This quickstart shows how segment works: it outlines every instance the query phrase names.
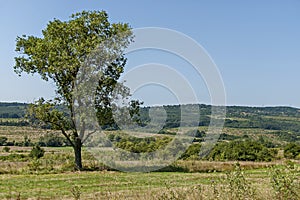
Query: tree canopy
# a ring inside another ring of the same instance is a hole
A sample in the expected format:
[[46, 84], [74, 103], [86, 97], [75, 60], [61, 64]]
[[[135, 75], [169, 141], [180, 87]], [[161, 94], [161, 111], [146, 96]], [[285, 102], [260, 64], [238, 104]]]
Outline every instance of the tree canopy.
[[[30, 106], [28, 116], [32, 119], [36, 119], [43, 123], [50, 124], [52, 128], [60, 130], [74, 148], [75, 156], [75, 165], [77, 169], [82, 169], [81, 156], [81, 148], [84, 141], [84, 132], [85, 126], [76, 126], [75, 110], [75, 105], [82, 103], [81, 100], [76, 97], [74, 92], [78, 86], [78, 80], [89, 77], [81, 75], [85, 72], [82, 68], [88, 65], [89, 69], [94, 69], [102, 75], [98, 77], [95, 97], [93, 101], [100, 125], [104, 125], [112, 122], [112, 118], [111, 109], [112, 105], [111, 100], [121, 74], [123, 73], [126, 62], [123, 51], [130, 43], [133, 37], [131, 29], [129, 25], [125, 23], [109, 23], [108, 16], [105, 11], [84, 11], [72, 15], [68, 21], [62, 21], [58, 19], [49, 22], [46, 27], [42, 32], [42, 37], [28, 36], [24, 35], [16, 38], [16, 52], [20, 54], [15, 59], [14, 71], [20, 76], [23, 72], [30, 74], [39, 74], [44, 81], [52, 81], [56, 87], [56, 94], [55, 98], [47, 101], [42, 98]], [[129, 95], [129, 90], [124, 85], [121, 90], [117, 90], [124, 97]], [[96, 54], [100, 54], [96, 57], [92, 57]], [[63, 111], [62, 107], [68, 109]], [[109, 45], [105, 46], [108, 40]]]

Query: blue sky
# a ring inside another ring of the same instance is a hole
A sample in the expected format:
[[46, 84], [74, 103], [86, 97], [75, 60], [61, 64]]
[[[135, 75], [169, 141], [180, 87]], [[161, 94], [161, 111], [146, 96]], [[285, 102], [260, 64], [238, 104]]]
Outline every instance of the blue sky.
[[[65, 20], [73, 13], [84, 10], [103, 10], [107, 11], [112, 22], [128, 22], [132, 28], [149, 27], [162, 27], [176, 30], [191, 37], [204, 47], [219, 68], [226, 90], [228, 105], [247, 105], [254, 106], [283, 105], [300, 107], [300, 94], [299, 90], [300, 82], [300, 0], [272, 0], [254, 1], [226, 0], [221, 1], [213, 0], [202, 1], [198, 0], [181, 1], [169, 0], [130, 0], [126, 1], [118, 0], [71, 1], [59, 0], [11, 0], [1, 2], [0, 13], [1, 36], [0, 41], [0, 101], [10, 101], [31, 102], [40, 97], [50, 98], [54, 96], [53, 84], [42, 81], [36, 76], [24, 75], [20, 77], [13, 73], [15, 41], [16, 36], [23, 34], [41, 36], [41, 30], [46, 27], [47, 22], [55, 18]], [[136, 96], [151, 104], [158, 104], [173, 103], [173, 96], [160, 88], [150, 87], [142, 89]], [[148, 62], [162, 62], [171, 65], [182, 65], [182, 73], [186, 74], [187, 78], [193, 79], [191, 74], [186, 70], [182, 61], [175, 62], [173, 58], [167, 55], [148, 52], [150, 56], [145, 56], [144, 61], [140, 56], [138, 61], [129, 61], [135, 57], [129, 56], [128, 68], [137, 63]], [[208, 103], [210, 99], [200, 93], [206, 89], [199, 85], [199, 102]], [[161, 94], [154, 97], [153, 93]], [[156, 58], [152, 60], [148, 57]]]

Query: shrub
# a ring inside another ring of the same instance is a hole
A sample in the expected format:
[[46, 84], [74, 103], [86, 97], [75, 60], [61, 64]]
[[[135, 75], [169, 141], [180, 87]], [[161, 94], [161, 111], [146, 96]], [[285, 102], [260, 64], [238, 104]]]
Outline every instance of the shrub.
[[209, 159], [216, 160], [220, 160], [222, 161], [227, 160], [248, 161], [270, 161], [276, 158], [277, 151], [273, 149], [269, 149], [265, 147], [260, 143], [256, 141], [247, 140], [243, 141], [237, 141], [239, 140], [235, 141], [218, 143], [211, 152], [208, 156]]
[[285, 146], [284, 151], [284, 156], [285, 158], [294, 159], [300, 154], [300, 145], [299, 145], [295, 143], [289, 143], [289, 144]]
[[22, 154], [17, 154], [14, 153], [10, 154], [6, 156], [0, 156], [0, 160], [3, 161], [18, 162], [26, 161], [28, 160], [26, 155]]
[[300, 199], [299, 189], [300, 190], [299, 182], [297, 174], [297, 167], [292, 163], [288, 163], [288, 164], [280, 168], [281, 167], [275, 167], [271, 168], [270, 179], [270, 180], [272, 187], [275, 191], [276, 195], [275, 194], [276, 199], [281, 200], [287, 199], [292, 200]]
[[189, 136], [196, 137], [197, 138], [201, 138], [205, 137], [206, 133], [203, 131], [199, 131], [198, 129], [196, 130], [191, 130], [187, 131], [186, 135]]
[[31, 158], [38, 159], [44, 156], [45, 151], [39, 146], [37, 145], [33, 147], [29, 155]]
[[8, 138], [1, 136], [0, 139], [0, 146], [2, 146], [6, 145], [6, 143]]
[[201, 144], [200, 143], [196, 143], [191, 145], [190, 145], [186, 151], [184, 152], [180, 158], [185, 160], [190, 159], [196, 160], [199, 159], [199, 155], [201, 147]]
[[26, 146], [24, 147], [34, 146], [33, 142], [32, 144], [30, 137], [29, 139], [27, 135], [25, 135], [23, 139], [23, 141], [19, 142], [15, 142], [14, 145], [17, 146]]
[[80, 198], [82, 191], [81, 192], [82, 188], [82, 185], [81, 187], [76, 185], [72, 187], [71, 190], [70, 190], [74, 199], [75, 200], [80, 200]]
[[45, 134], [44, 136], [40, 137], [39, 142], [38, 141], [39, 146], [56, 147], [60, 147], [66, 145], [66, 143], [67, 143], [63, 137], [59, 137], [57, 134], [53, 134], [49, 133], [50, 134]]
[[10, 150], [10, 148], [6, 146], [3, 148], [3, 152], [9, 152]]
[[37, 171], [41, 169], [41, 165], [42, 165], [40, 161], [41, 160], [35, 159], [31, 161], [28, 163], [28, 166], [30, 171]]
[[158, 149], [165, 147], [171, 140], [171, 138], [167, 137], [158, 137], [156, 138], [154, 137], [138, 138], [130, 136], [125, 136], [127, 137], [123, 137], [119, 142], [115, 142], [114, 145], [119, 148], [136, 153], [152, 152]]
[[236, 163], [235, 166], [234, 170], [226, 174], [225, 185], [229, 186], [228, 187], [228, 193], [230, 197], [230, 199], [239, 199], [237, 200], [244, 199], [255, 199], [256, 192], [249, 182], [247, 181], [243, 171], [241, 168], [239, 163]]

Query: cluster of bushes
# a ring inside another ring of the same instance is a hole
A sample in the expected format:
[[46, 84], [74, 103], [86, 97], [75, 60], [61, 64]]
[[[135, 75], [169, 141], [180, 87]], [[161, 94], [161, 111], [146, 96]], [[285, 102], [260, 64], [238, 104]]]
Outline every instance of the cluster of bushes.
[[243, 141], [235, 140], [236, 141], [224, 142], [218, 143], [213, 149], [208, 156], [208, 159], [219, 161], [226, 161], [230, 160], [235, 161], [233, 160], [242, 161], [270, 161], [275, 159], [277, 155], [278, 151], [277, 149], [273, 149], [265, 147], [264, 145], [257, 141], [247, 140]]
[[38, 145], [44, 147], [55, 147], [70, 146], [70, 144], [67, 140], [66, 138], [59, 136], [56, 134], [54, 134], [48, 133], [39, 138]]
[[[207, 155], [205, 159], [219, 161], [271, 161], [277, 159], [278, 149], [274, 148], [273, 144], [267, 141], [262, 138], [257, 141], [252, 140], [243, 138], [245, 140], [231, 140], [227, 142], [218, 142], [211, 152]], [[171, 142], [172, 138], [168, 137], [152, 137], [140, 138], [129, 136], [123, 136], [116, 134], [109, 134], [108, 137], [111, 142], [117, 147], [126, 150], [130, 152], [137, 153], [152, 152], [158, 149], [163, 149]], [[189, 160], [195, 160], [200, 159], [199, 155], [201, 147], [201, 141], [205, 136], [205, 132], [201, 131], [190, 131], [189, 133], [196, 137], [195, 138], [196, 142], [189, 146], [187, 150], [181, 155], [180, 159]], [[298, 158], [300, 151], [300, 145], [293, 143], [291, 143], [284, 147], [284, 156], [287, 158]], [[234, 138], [226, 134], [222, 134], [223, 139], [234, 139]]]
[[268, 118], [264, 118], [260, 116], [257, 116], [253, 117], [246, 117], [245, 120], [236, 120], [226, 119], [225, 122], [224, 126], [226, 127], [235, 128], [259, 128], [269, 130], [286, 130], [298, 133], [298, 132], [300, 128], [300, 123], [295, 121], [285, 121], [276, 119]]
[[35, 144], [33, 143], [32, 143], [30, 139], [26, 136], [25, 136], [23, 141], [18, 142], [14, 141], [8, 141], [8, 138], [3, 136], [1, 136], [0, 139], [0, 146], [24, 146], [29, 147], [27, 146], [32, 146]]
[[284, 148], [284, 157], [291, 159], [300, 159], [300, 145], [295, 143], [291, 143], [287, 144]]
[[[242, 138], [243, 140], [235, 139], [239, 136], [232, 136], [224, 133], [222, 135], [222, 140], [226, 140], [228, 142], [219, 142], [208, 155], [206, 159], [210, 160], [221, 161], [271, 161], [277, 158], [278, 149], [275, 149], [273, 144], [261, 137], [257, 142], [246, 138]], [[153, 152], [159, 149], [163, 149], [172, 141], [172, 137], [166, 136], [140, 138], [126, 135], [114, 134], [109, 134], [107, 139], [115, 145], [113, 146], [135, 153], [144, 153]], [[49, 133], [42, 136], [37, 143], [33, 143], [29, 138], [25, 136], [23, 141], [17, 142], [11, 142], [5, 137], [0, 137], [0, 146], [33, 146], [37, 145], [43, 147], [54, 147], [71, 146], [66, 139], [56, 134]], [[181, 159], [195, 160], [199, 159], [199, 154], [201, 147], [201, 143], [206, 135], [204, 131], [195, 130], [197, 131], [190, 131], [187, 133], [194, 137], [194, 143], [181, 155]], [[284, 151], [284, 157], [290, 159], [300, 159], [300, 145], [297, 143], [289, 143], [283, 147]]]
[[29, 122], [24, 120], [16, 121], [0, 120], [0, 126], [29, 126]]
[[171, 138], [169, 137], [152, 137], [140, 138], [129, 136], [121, 136], [118, 135], [114, 136], [109, 136], [109, 137], [116, 147], [135, 153], [153, 152], [154, 151], [161, 148], [165, 147], [171, 140]]
[[[264, 108], [244, 107], [238, 107], [234, 106], [232, 107], [227, 107], [227, 116], [233, 118], [243, 118], [243, 120], [229, 119], [225, 119], [225, 127], [238, 128], [260, 128], [270, 130], [287, 130], [292, 131], [298, 133], [300, 128], [300, 122], [294, 121], [284, 120], [272, 118], [266, 118], [263, 116], [282, 116], [299, 117], [300, 115], [298, 109], [285, 107], [268, 107]], [[199, 126], [208, 126], [210, 122], [211, 106], [205, 105], [201, 105], [191, 104], [189, 105], [181, 105], [165, 106], [161, 107], [166, 111], [167, 117], [166, 122], [164, 128], [175, 128], [181, 126], [186, 126], [186, 127], [198, 125]], [[184, 121], [181, 120], [181, 106], [185, 106], [185, 109], [189, 109], [191, 113], [195, 113], [200, 110], [200, 114], [199, 119], [191, 118], [193, 117], [186, 116]], [[140, 119], [142, 124], [146, 124], [150, 122], [149, 111], [151, 107], [144, 107], [140, 109]], [[158, 108], [160, 107], [152, 107], [152, 109]]]
[[278, 137], [278, 139], [284, 141], [288, 142], [292, 142], [300, 140], [300, 137], [296, 136], [298, 135], [292, 132], [286, 131], [277, 131], [272, 133], [270, 133]]
[[[270, 161], [276, 159], [278, 151], [277, 149], [271, 148], [266, 147], [265, 145], [258, 141], [247, 140], [244, 141], [238, 140], [226, 142], [221, 142], [217, 143], [213, 149], [204, 159], [219, 161]], [[182, 153], [181, 159], [188, 160], [195, 160], [200, 159], [199, 153], [201, 148], [201, 143], [193, 143], [189, 147], [183, 155]], [[284, 155], [295, 155], [295, 147], [293, 146], [292, 150]], [[291, 157], [286, 156], [284, 157], [291, 158]]]
[[5, 146], [7, 143], [8, 138], [6, 137], [1, 136], [0, 139], [0, 146]]
[[187, 160], [195, 160], [199, 159], [199, 155], [201, 147], [201, 144], [199, 143], [195, 143], [191, 145], [190, 145], [186, 151], [181, 155], [180, 159]]
[[8, 141], [8, 138], [3, 136], [0, 136], [0, 146], [21, 146], [26, 147], [38, 145], [44, 147], [55, 147], [70, 146], [69, 142], [63, 137], [56, 135], [58, 134], [54, 134], [48, 133], [50, 134], [46, 134], [40, 137], [38, 142], [35, 143], [30, 140], [31, 139], [26, 136], [24, 137], [23, 141], [15, 142], [17, 141]]

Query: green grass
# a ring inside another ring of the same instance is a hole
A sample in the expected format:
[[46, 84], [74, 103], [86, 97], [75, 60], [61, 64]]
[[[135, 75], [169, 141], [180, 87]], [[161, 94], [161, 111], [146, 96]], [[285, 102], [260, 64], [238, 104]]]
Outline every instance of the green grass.
[[71, 190], [75, 185], [80, 186], [84, 197], [90, 194], [104, 193], [109, 191], [114, 192], [126, 191], [130, 193], [139, 192], [143, 193], [149, 190], [163, 189], [167, 185], [171, 187], [188, 187], [199, 184], [209, 184], [211, 179], [220, 175], [216, 173], [209, 174], [193, 173], [132, 173], [110, 172], [83, 172], [79, 173], [50, 174], [42, 175], [0, 175], [1, 182], [0, 183], [0, 199], [9, 198], [16, 198], [19, 193], [22, 198], [36, 197], [53, 199], [58, 198], [58, 199], [63, 198], [72, 197]]
[[[222, 185], [220, 181], [224, 181], [227, 177], [226, 173], [189, 173], [167, 172], [137, 173], [129, 173], [105, 171], [99, 172], [79, 172], [54, 174], [10, 175], [0, 175], [0, 199], [15, 199], [19, 197], [22, 199], [75, 199], [71, 191], [76, 191], [80, 193], [81, 199], [172, 199], [181, 199], [179, 195], [194, 197], [191, 199], [201, 199], [194, 194], [200, 195], [205, 199], [214, 199], [214, 190], [217, 189], [223, 192], [223, 195], [228, 196]], [[275, 194], [271, 187], [269, 173], [269, 169], [257, 169], [253, 170], [248, 170], [244, 171], [245, 177], [255, 189], [257, 196], [253, 199], [273, 199]], [[217, 183], [216, 188], [212, 186], [213, 181]], [[195, 188], [202, 188], [203, 189], [195, 191]]]
[[[195, 173], [164, 172], [142, 173], [125, 173], [113, 171], [101, 171], [96, 167], [101, 164], [93, 158], [87, 150], [83, 149], [83, 162], [84, 166], [91, 170], [99, 170], [91, 172], [73, 172], [72, 164], [74, 159], [73, 151], [72, 147], [45, 147], [46, 153], [44, 157], [40, 159], [39, 170], [33, 170], [32, 166], [32, 160], [26, 158], [22, 159], [11, 155], [16, 154], [28, 155], [32, 147], [11, 147], [10, 152], [4, 152], [0, 146], [0, 156], [4, 157], [0, 164], [0, 199], [42, 199], [75, 199], [71, 191], [81, 193], [81, 199], [171, 199], [173, 195], [180, 197], [179, 193], [173, 190], [187, 190], [186, 194], [202, 194], [202, 191], [195, 192], [193, 189], [200, 185], [204, 192], [205, 199], [213, 199], [211, 181], [225, 178], [227, 172], [233, 169], [234, 162], [186, 161], [178, 161], [174, 165]], [[283, 161], [276, 161], [274, 162], [240, 162], [242, 167], [246, 169], [245, 174], [247, 178], [257, 189], [263, 198], [261, 199], [271, 199], [275, 196], [271, 189], [268, 166], [279, 164]], [[30, 128], [32, 127], [10, 127], [0, 126], [0, 135], [8, 137], [10, 140], [23, 141], [26, 134], [32, 141], [36, 142], [41, 135], [45, 134], [45, 130]], [[223, 133], [234, 135], [248, 135], [251, 137], [257, 137], [260, 135], [265, 135], [269, 137], [273, 131], [260, 129], [246, 129], [224, 128]], [[200, 130], [207, 130], [207, 127], [196, 127]], [[188, 127], [183, 130], [187, 131], [193, 127]], [[177, 129], [170, 129], [171, 132]], [[217, 187], [221, 187], [220, 183]], [[163, 195], [167, 193], [167, 197]]]

